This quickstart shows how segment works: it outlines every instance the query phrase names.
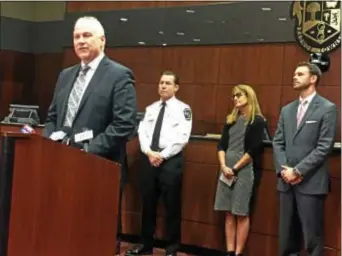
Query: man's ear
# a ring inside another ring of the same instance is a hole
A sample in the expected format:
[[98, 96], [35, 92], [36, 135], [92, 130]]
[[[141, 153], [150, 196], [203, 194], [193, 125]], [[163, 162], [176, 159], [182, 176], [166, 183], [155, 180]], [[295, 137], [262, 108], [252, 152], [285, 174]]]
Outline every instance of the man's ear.
[[310, 82], [313, 83], [317, 83], [318, 79], [317, 75], [312, 75], [310, 78]]

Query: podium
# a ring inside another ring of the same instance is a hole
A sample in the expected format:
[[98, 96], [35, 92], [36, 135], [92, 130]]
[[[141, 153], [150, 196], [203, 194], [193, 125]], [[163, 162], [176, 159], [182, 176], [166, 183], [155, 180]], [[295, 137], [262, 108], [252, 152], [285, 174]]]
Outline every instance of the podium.
[[0, 256], [90, 256], [98, 255], [105, 256], [114, 256], [116, 249], [116, 240], [120, 176], [120, 165], [94, 155], [86, 153], [74, 148], [51, 141], [38, 135], [29, 135], [17, 133], [2, 132], [0, 138], [0, 252]]

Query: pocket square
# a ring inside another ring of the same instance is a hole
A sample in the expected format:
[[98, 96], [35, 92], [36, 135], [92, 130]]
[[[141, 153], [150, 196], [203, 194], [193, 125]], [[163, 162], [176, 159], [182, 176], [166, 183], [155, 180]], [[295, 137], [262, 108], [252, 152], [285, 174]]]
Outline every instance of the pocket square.
[[306, 121], [306, 123], [309, 123], [307, 124], [312, 123], [316, 123], [318, 121], [313, 120], [311, 121]]

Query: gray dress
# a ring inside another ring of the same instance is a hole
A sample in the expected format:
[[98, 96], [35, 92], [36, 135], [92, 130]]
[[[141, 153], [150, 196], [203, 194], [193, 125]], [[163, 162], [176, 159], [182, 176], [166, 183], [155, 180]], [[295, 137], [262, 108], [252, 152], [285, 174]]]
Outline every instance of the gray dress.
[[[230, 187], [218, 178], [218, 181], [214, 209], [218, 211], [228, 211], [235, 215], [245, 216], [249, 215], [249, 206], [252, 193], [253, 186], [254, 180], [253, 167], [253, 163], [251, 162], [238, 171], [237, 180], [234, 185]], [[229, 132], [229, 136], [228, 147], [226, 153], [226, 165], [231, 168], [235, 165], [238, 160], [243, 156], [244, 152], [244, 143], [246, 127], [244, 119], [241, 117], [239, 117], [235, 124], [230, 127]], [[218, 176], [223, 175], [221, 171]]]

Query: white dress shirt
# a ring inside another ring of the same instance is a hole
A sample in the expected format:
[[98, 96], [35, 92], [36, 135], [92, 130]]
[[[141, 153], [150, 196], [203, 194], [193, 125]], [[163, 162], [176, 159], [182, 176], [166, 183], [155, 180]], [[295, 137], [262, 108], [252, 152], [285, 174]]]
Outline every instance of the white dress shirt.
[[[177, 154], [185, 147], [189, 140], [192, 127], [192, 113], [190, 107], [175, 97], [173, 97], [166, 101], [165, 111], [161, 128], [159, 144], [160, 152], [164, 159], [167, 159]], [[145, 154], [151, 150], [150, 146], [151, 146], [154, 129], [163, 101], [159, 100], [146, 108], [144, 119], [140, 122], [138, 132], [141, 151]]]
[[[96, 58], [87, 64], [88, 67], [89, 65], [89, 70], [87, 72], [85, 77], [84, 92], [88, 86], [90, 81], [92, 78], [96, 70], [104, 56], [105, 56], [103, 52], [101, 52]], [[81, 64], [82, 69], [83, 69], [85, 65], [82, 61]]]

